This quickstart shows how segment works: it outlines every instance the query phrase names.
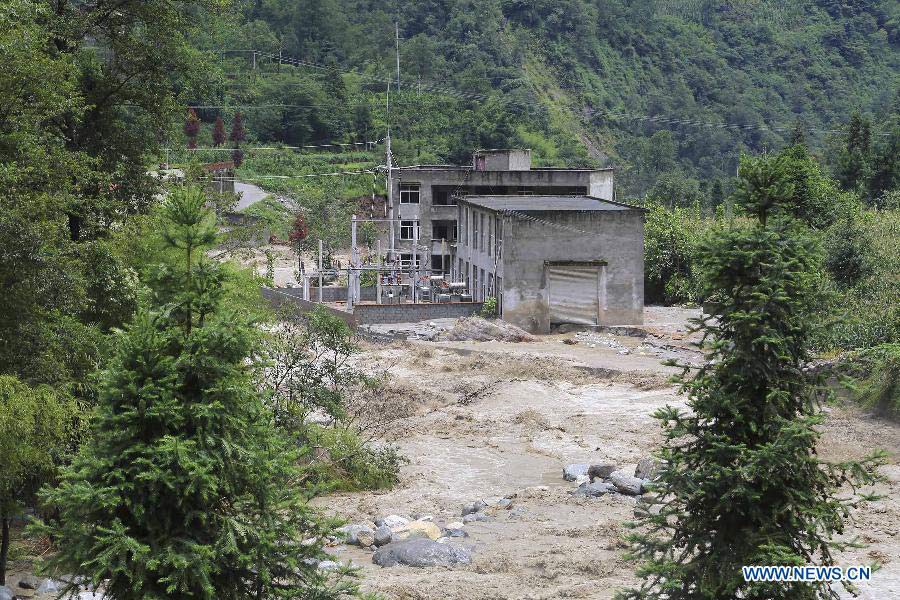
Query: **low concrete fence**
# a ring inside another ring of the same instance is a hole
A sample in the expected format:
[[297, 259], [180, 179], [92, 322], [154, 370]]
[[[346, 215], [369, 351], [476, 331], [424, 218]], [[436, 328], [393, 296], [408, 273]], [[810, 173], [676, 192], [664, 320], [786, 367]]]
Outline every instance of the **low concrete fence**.
[[264, 287], [260, 289], [264, 298], [277, 308], [287, 302], [296, 307], [302, 312], [309, 312], [319, 307], [340, 318], [352, 327], [356, 327], [357, 323], [353, 314], [333, 308], [324, 304], [319, 304], [315, 302], [303, 300], [301, 289], [298, 294], [296, 288], [276, 289]]
[[[304, 312], [309, 312], [320, 306], [325, 310], [340, 318], [353, 327], [363, 324], [386, 324], [416, 322], [476, 315], [481, 311], [483, 303], [477, 302], [452, 303], [382, 304], [356, 304], [352, 314], [314, 301], [307, 301], [302, 298], [302, 288], [280, 288], [276, 289], [264, 287], [260, 290], [264, 298], [277, 308], [287, 301]], [[318, 297], [311, 294], [311, 298], [315, 299]]]
[[[322, 298], [323, 302], [346, 302], [348, 290], [347, 286], [327, 286], [322, 288]], [[373, 286], [371, 287], [361, 287], [360, 292], [362, 301], [367, 302], [376, 302], [377, 289]], [[303, 295], [303, 287], [294, 287], [292, 288], [279, 288], [278, 291], [301, 299]], [[316, 302], [319, 298], [319, 287], [310, 286], [309, 295], [310, 300]]]
[[354, 306], [353, 316], [359, 324], [388, 324], [426, 321], [447, 318], [456, 318], [475, 315], [480, 312], [483, 304], [475, 302], [467, 303], [440, 303], [432, 304], [428, 303], [412, 304], [363, 304]]

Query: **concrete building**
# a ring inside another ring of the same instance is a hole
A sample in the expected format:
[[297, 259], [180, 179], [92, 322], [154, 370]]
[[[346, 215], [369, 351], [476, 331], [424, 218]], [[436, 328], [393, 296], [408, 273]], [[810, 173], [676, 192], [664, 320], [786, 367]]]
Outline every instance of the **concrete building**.
[[534, 333], [548, 333], [552, 324], [569, 323], [592, 325], [633, 325], [642, 323], [644, 268], [643, 252], [644, 210], [609, 200], [583, 195], [520, 196], [490, 195], [460, 197], [457, 213], [459, 235], [454, 267], [455, 277], [465, 279], [476, 302], [492, 296], [498, 299], [501, 318]]
[[581, 169], [532, 168], [530, 150], [484, 150], [474, 153], [472, 166], [423, 165], [396, 168], [392, 192], [393, 206], [393, 247], [404, 265], [409, 265], [413, 257], [412, 242], [417, 241], [417, 261], [420, 267], [438, 273], [451, 274], [455, 259], [458, 236], [457, 197], [483, 194], [560, 196], [585, 195], [613, 201], [613, 169], [590, 170]]

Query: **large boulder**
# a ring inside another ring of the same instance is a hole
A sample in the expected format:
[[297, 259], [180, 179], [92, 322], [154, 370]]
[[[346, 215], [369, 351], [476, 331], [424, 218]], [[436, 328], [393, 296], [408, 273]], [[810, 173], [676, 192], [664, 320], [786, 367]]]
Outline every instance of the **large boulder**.
[[642, 494], [643, 480], [627, 474], [623, 471], [619, 470], [614, 472], [610, 476], [610, 481], [620, 493], [628, 495], [638, 495]]
[[13, 594], [12, 590], [8, 587], [4, 586], [0, 586], [0, 600], [13, 600]]
[[587, 471], [587, 475], [591, 483], [598, 479], [604, 480], [609, 478], [612, 473], [618, 470], [616, 465], [610, 464], [598, 464], [594, 465], [590, 465]]
[[402, 540], [415, 537], [424, 537], [433, 540], [435, 540], [441, 537], [441, 529], [435, 523], [428, 521], [413, 521], [403, 527], [399, 528], [393, 530], [393, 540]]
[[581, 463], [577, 464], [572, 464], [568, 465], [563, 468], [563, 479], [567, 481], [575, 481], [581, 478], [587, 477], [588, 473], [589, 465], [585, 463]]
[[[348, 524], [337, 529], [337, 532], [341, 534], [345, 542], [350, 545], [360, 545], [359, 533], [363, 533], [364, 538], [363, 541], [374, 539], [374, 532], [368, 525], [362, 524]], [[371, 540], [368, 545], [371, 545]]]
[[375, 544], [375, 532], [371, 529], [365, 528], [358, 530], [356, 535], [357, 541], [357, 545], [364, 548], [369, 548]]
[[416, 567], [449, 566], [471, 563], [471, 552], [468, 548], [452, 543], [439, 543], [431, 539], [419, 538], [411, 538], [411, 539], [393, 542], [376, 550], [373, 556], [373, 563], [383, 567], [389, 567], [401, 564]]
[[383, 525], [376, 528], [374, 535], [374, 544], [377, 546], [382, 546], [388, 544], [392, 541], [393, 532], [390, 527]]
[[613, 484], [602, 482], [589, 483], [585, 482], [576, 489], [571, 492], [574, 495], [588, 497], [597, 497], [611, 493], [615, 493], [617, 489]]
[[653, 458], [647, 457], [648, 458], [641, 459], [637, 465], [635, 471], [635, 477], [644, 480], [653, 480], [660, 470], [661, 464]]
[[393, 529], [407, 525], [411, 521], [408, 518], [393, 514], [380, 518], [375, 521], [375, 526], [381, 526], [383, 525]]

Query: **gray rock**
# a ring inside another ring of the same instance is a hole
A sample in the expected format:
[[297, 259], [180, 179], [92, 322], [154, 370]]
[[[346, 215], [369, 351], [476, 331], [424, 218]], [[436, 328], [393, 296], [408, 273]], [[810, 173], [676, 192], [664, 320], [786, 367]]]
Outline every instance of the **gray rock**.
[[57, 581], [53, 579], [44, 579], [41, 583], [36, 590], [36, 594], [58, 594], [62, 589], [64, 585], [62, 582]]
[[13, 594], [12, 590], [8, 587], [4, 586], [0, 586], [0, 600], [13, 600]]
[[643, 480], [639, 478], [628, 475], [620, 470], [613, 472], [610, 476], [610, 481], [620, 493], [633, 496], [642, 494]]
[[635, 471], [635, 477], [644, 480], [653, 480], [658, 473], [661, 466], [661, 464], [653, 458], [647, 457], [648, 458], [641, 459], [637, 465]]
[[391, 514], [376, 520], [375, 524], [377, 528], [383, 525], [393, 529], [398, 527], [402, 527], [409, 524], [410, 520], [402, 516]]
[[448, 566], [471, 563], [471, 551], [463, 546], [450, 543], [441, 543], [425, 538], [413, 538], [392, 543], [378, 549], [373, 556], [373, 563], [383, 567], [389, 567], [402, 564], [414, 567]]
[[612, 464], [599, 464], [595, 465], [592, 465], [588, 468], [587, 475], [591, 483], [598, 479], [604, 480], [609, 478], [611, 474], [617, 470], [617, 466]]
[[386, 525], [381, 525], [375, 530], [374, 535], [374, 544], [377, 546], [382, 546], [390, 543], [392, 538], [393, 533], [390, 527]]
[[18, 585], [21, 589], [35, 590], [41, 585], [42, 581], [41, 579], [33, 575], [26, 575], [19, 580]]
[[589, 465], [584, 463], [578, 464], [570, 464], [563, 468], [563, 478], [567, 481], [575, 481], [580, 477], [587, 477]]
[[445, 529], [443, 533], [444, 533], [444, 537], [455, 538], [463, 538], [468, 537], [469, 534], [462, 529], [456, 528], [454, 529]]
[[339, 562], [329, 560], [325, 560], [318, 563], [318, 569], [327, 571], [336, 570], [342, 567]]
[[491, 519], [488, 515], [481, 513], [472, 513], [463, 517], [463, 523], [465, 524], [478, 521], [487, 521]]
[[586, 482], [571, 492], [574, 495], [588, 497], [598, 497], [606, 494], [613, 493], [617, 491], [616, 487], [612, 484], [603, 482], [588, 483]]
[[351, 545], [358, 545], [359, 543], [358, 535], [360, 532], [367, 533], [371, 536], [369, 539], [374, 539], [374, 532], [367, 525], [359, 524], [349, 524], [338, 528], [336, 531], [342, 535], [345, 542]]
[[462, 508], [462, 516], [466, 516], [472, 514], [477, 513], [485, 509], [487, 505], [483, 500], [477, 500], [471, 504], [467, 505]]
[[502, 499], [497, 503], [497, 507], [501, 509], [507, 509], [511, 508], [512, 504], [512, 500], [505, 498], [503, 499]]
[[523, 516], [528, 512], [526, 508], [522, 506], [518, 506], [511, 509], [509, 513], [509, 518], [517, 518]]

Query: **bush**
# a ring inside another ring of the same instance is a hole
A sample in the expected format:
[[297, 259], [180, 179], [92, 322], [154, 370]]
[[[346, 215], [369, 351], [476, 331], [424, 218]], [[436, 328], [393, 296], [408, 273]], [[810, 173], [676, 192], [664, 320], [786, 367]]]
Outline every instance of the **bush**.
[[480, 312], [480, 316], [484, 318], [489, 318], [496, 317], [498, 313], [498, 303], [497, 298], [493, 297], [487, 297], [484, 302], [482, 308]]
[[699, 286], [696, 265], [697, 251], [702, 233], [709, 225], [709, 221], [703, 221], [698, 208], [668, 208], [656, 203], [650, 205], [645, 224], [645, 295], [647, 303], [660, 303], [667, 304], [697, 302], [701, 299], [698, 293]]
[[880, 345], [860, 352], [851, 357], [844, 373], [851, 378], [847, 382], [852, 398], [862, 405], [873, 410], [878, 414], [896, 420], [900, 420], [900, 343]]
[[366, 442], [352, 429], [311, 425], [305, 429], [305, 445], [314, 449], [314, 453], [310, 458], [310, 482], [326, 488], [345, 491], [389, 489], [398, 483], [400, 467], [410, 461], [399, 453], [396, 447], [391, 445], [375, 446]]

